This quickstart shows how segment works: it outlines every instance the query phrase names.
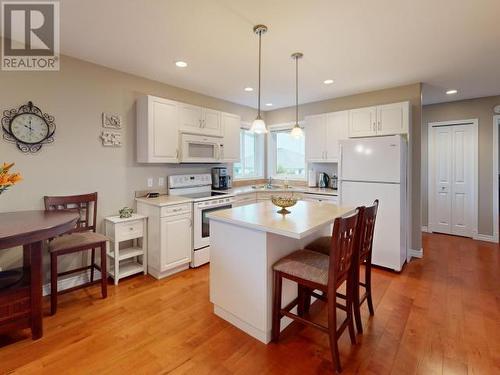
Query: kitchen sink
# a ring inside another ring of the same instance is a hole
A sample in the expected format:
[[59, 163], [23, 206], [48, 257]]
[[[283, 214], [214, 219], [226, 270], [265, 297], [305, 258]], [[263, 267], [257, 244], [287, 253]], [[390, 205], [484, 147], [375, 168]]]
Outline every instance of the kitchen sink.
[[276, 190], [283, 189], [283, 186], [281, 185], [269, 185], [265, 184], [267, 185], [253, 185], [252, 188], [258, 190]]

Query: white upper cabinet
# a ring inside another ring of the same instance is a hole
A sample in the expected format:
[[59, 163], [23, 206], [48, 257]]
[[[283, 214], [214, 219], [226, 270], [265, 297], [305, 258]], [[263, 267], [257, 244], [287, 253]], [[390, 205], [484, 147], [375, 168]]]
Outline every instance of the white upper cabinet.
[[391, 104], [355, 109], [349, 111], [349, 137], [363, 137], [402, 134], [408, 133], [410, 117], [410, 109], [409, 102], [400, 102]]
[[341, 111], [332, 113], [309, 116], [305, 118], [306, 125], [305, 127], [306, 131], [305, 135], [306, 139], [306, 161], [310, 163], [313, 162], [338, 162], [339, 156], [339, 141], [348, 138], [348, 111]]
[[[239, 116], [193, 105], [148, 95], [141, 97], [137, 101], [137, 162], [142, 163], [180, 163], [180, 137], [182, 133], [215, 137], [216, 141], [221, 153], [216, 162], [234, 162], [239, 161], [240, 142], [239, 138], [240, 120]], [[213, 160], [207, 161], [202, 162], [214, 162]], [[228, 134], [224, 132], [225, 127]]]
[[180, 121], [179, 127], [181, 132], [185, 132], [195, 134], [199, 134], [215, 136], [222, 136], [223, 133], [221, 117], [221, 112], [188, 104], [179, 103]]
[[360, 137], [371, 136], [376, 133], [377, 109], [376, 107], [368, 107], [351, 110], [349, 112], [349, 137]]
[[178, 125], [178, 103], [170, 100], [149, 96], [144, 96], [137, 100], [137, 161], [144, 163], [178, 163], [178, 144], [179, 140]]
[[181, 103], [179, 103], [179, 130], [183, 132], [196, 133], [200, 133], [202, 128], [202, 108], [197, 106]]
[[407, 133], [409, 128], [409, 102], [404, 102], [392, 104], [377, 106], [377, 135], [390, 135]]
[[327, 116], [324, 114], [317, 115], [309, 116], [305, 117], [305, 146], [306, 162], [325, 162], [325, 144], [326, 124], [326, 120]]
[[326, 148], [326, 155], [325, 157], [327, 162], [338, 162], [340, 155], [340, 150], [339, 141], [342, 140], [348, 139], [348, 126], [349, 116], [348, 111], [341, 111], [327, 114], [326, 131]]
[[222, 119], [222, 113], [219, 111], [203, 108], [202, 125], [202, 131], [204, 135], [223, 136], [224, 134]]
[[239, 116], [227, 113], [222, 113], [222, 120], [224, 135], [223, 149], [222, 153], [221, 158], [223, 162], [240, 162], [240, 134], [241, 120]]

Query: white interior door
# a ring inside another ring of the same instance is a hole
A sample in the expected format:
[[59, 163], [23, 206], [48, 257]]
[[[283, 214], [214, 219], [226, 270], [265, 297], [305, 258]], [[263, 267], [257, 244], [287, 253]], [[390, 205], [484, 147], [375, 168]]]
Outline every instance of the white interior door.
[[475, 195], [476, 177], [475, 168], [476, 152], [475, 145], [476, 139], [473, 124], [461, 125], [434, 126], [430, 133], [432, 137], [429, 161], [430, 180], [429, 199], [429, 222], [431, 231], [463, 236], [472, 237], [476, 223], [475, 208]]

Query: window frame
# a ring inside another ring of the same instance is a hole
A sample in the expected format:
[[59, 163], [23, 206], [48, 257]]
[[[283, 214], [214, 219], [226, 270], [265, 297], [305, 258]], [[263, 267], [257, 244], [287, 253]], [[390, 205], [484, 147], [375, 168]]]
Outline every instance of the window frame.
[[267, 165], [268, 171], [268, 176], [277, 179], [285, 179], [293, 181], [307, 181], [307, 174], [308, 164], [306, 160], [305, 151], [305, 140], [306, 132], [303, 121], [299, 121], [299, 125], [302, 129], [304, 133], [304, 175], [299, 177], [297, 175], [293, 175], [277, 174], [276, 169], [277, 156], [276, 137], [276, 133], [289, 132], [294, 127], [295, 122], [280, 124], [273, 125], [269, 126], [267, 153], [268, 159]]
[[[237, 176], [234, 167], [238, 163], [233, 163], [233, 180], [238, 181], [265, 179], [265, 135], [260, 135], [254, 134], [255, 138], [255, 147], [254, 151], [255, 155], [255, 165], [257, 172], [257, 174], [249, 176]], [[244, 146], [245, 142], [241, 142], [241, 138], [245, 131], [250, 131], [251, 124], [246, 123], [242, 123], [240, 129], [240, 159], [239, 163], [243, 164], [244, 156]]]

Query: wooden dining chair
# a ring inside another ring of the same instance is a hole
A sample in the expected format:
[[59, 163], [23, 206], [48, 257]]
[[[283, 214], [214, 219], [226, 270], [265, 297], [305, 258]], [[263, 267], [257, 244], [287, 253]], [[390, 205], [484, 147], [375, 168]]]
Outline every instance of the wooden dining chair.
[[[298, 250], [281, 259], [273, 265], [274, 278], [272, 328], [272, 341], [279, 341], [281, 317], [285, 316], [318, 329], [328, 334], [333, 363], [337, 371], [341, 372], [341, 365], [338, 347], [338, 339], [347, 327], [352, 345], [356, 343], [353, 319], [353, 286], [354, 281], [351, 264], [356, 246], [358, 221], [362, 215], [362, 207], [350, 216], [335, 219], [330, 245], [332, 249], [328, 255], [308, 250]], [[321, 325], [306, 318], [307, 314], [304, 308], [305, 290], [311, 295], [327, 303], [328, 313], [328, 326]], [[281, 307], [282, 293], [282, 282], [283, 278], [296, 282], [298, 286], [298, 296], [285, 307]], [[337, 302], [337, 290], [346, 283], [346, 306]], [[346, 317], [337, 328], [337, 308], [346, 312]], [[297, 315], [290, 311], [297, 306]], [[323, 294], [316, 293], [315, 290], [320, 290]]]
[[[362, 334], [363, 331], [360, 310], [361, 305], [365, 300], [367, 303], [370, 315], [373, 316], [374, 312], [372, 297], [371, 279], [373, 242], [375, 225], [379, 201], [375, 200], [373, 205], [365, 208], [362, 222], [360, 228], [358, 246], [358, 251], [355, 252], [356, 259], [354, 264], [358, 265], [354, 270], [356, 283], [354, 290], [354, 301], [353, 305], [357, 331]], [[365, 267], [365, 277], [364, 282], [360, 282], [360, 267], [363, 263]], [[360, 287], [365, 288], [365, 292], [360, 297]]]
[[[100, 281], [94, 281], [94, 269], [101, 271], [101, 288], [102, 298], [107, 298], [107, 286], [106, 247], [107, 237], [96, 232], [97, 202], [97, 192], [89, 194], [68, 196], [44, 196], [45, 209], [48, 211], [58, 210], [71, 211], [75, 211], [79, 213], [80, 217], [75, 228], [66, 234], [49, 240], [49, 249], [51, 265], [51, 315], [55, 314], [57, 310], [57, 306], [58, 294], [65, 293], [78, 289], [86, 287]], [[91, 265], [59, 273], [58, 270], [58, 257], [63, 255], [91, 250]], [[85, 272], [90, 269], [90, 281], [82, 285], [59, 292], [57, 286], [59, 277], [75, 273]], [[100, 249], [100, 267], [95, 262], [95, 255], [96, 249]]]
[[[354, 259], [353, 264], [359, 265], [353, 269], [354, 277], [356, 281], [354, 289], [354, 298], [353, 305], [357, 331], [363, 333], [360, 309], [362, 304], [367, 301], [369, 312], [372, 317], [374, 314], [374, 310], [372, 298], [371, 278], [372, 262], [372, 251], [375, 225], [379, 202], [377, 198], [371, 207], [364, 207], [363, 218], [359, 223], [359, 240], [356, 242], [358, 247], [354, 253]], [[330, 248], [328, 244], [331, 240], [331, 237], [327, 236], [318, 239], [306, 246], [306, 249], [326, 254], [330, 254]], [[360, 281], [360, 267], [362, 264], [365, 268], [365, 275], [364, 282]], [[360, 297], [360, 287], [364, 288], [365, 292]], [[338, 297], [346, 299], [346, 295], [338, 294]], [[308, 308], [306, 295], [306, 304], [305, 309]]]

